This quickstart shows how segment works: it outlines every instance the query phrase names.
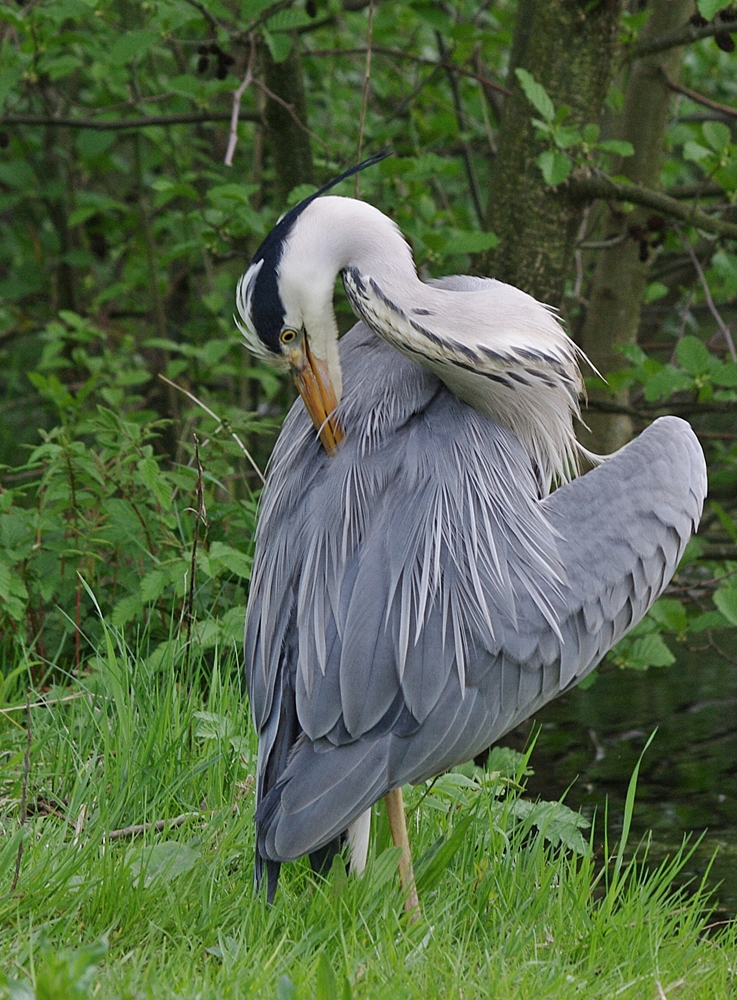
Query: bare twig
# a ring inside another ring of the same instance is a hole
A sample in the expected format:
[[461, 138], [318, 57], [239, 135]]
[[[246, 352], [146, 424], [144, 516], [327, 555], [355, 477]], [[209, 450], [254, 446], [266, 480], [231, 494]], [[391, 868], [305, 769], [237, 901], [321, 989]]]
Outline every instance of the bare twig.
[[250, 36], [250, 50], [247, 68], [243, 80], [234, 93], [228, 145], [224, 163], [227, 167], [231, 167], [238, 137], [237, 129], [239, 120], [241, 99], [246, 90], [253, 80], [253, 69], [255, 58], [255, 44], [254, 35]]
[[689, 241], [685, 240], [687, 250], [694, 267], [697, 273], [707, 304], [712, 315], [716, 321], [725, 340], [732, 361], [737, 363], [737, 353], [735, 349], [735, 345], [729, 328], [722, 318], [714, 302], [705, 276], [701, 265]]
[[[221, 418], [208, 407], [193, 394], [176, 383], [171, 381], [162, 374], [159, 374], [159, 378], [185, 395], [210, 416], [218, 422], [218, 427], [216, 433], [220, 428], [225, 426]], [[265, 483], [265, 477], [248, 450], [240, 438], [236, 433], [231, 431], [230, 436], [236, 442], [256, 473], [259, 477], [262, 483]]]
[[[371, 78], [371, 63], [373, 36], [374, 0], [370, 0], [368, 15], [366, 55], [359, 126], [356, 162], [360, 162], [361, 158], [365, 121]], [[357, 200], [359, 196], [359, 173], [356, 173], [354, 179], [354, 196]]]
[[279, 1], [271, 5], [261, 12], [246, 28], [243, 32], [232, 36], [233, 40], [243, 41], [247, 38], [262, 24], [277, 13], [293, 6], [295, 0], [277, 0]]
[[185, 0], [188, 3], [200, 12], [213, 30], [214, 33], [219, 27], [227, 31], [227, 27], [221, 22], [201, 3], [196, 0]]
[[283, 106], [294, 120], [300, 129], [316, 142], [321, 145], [329, 156], [331, 151], [328, 143], [324, 141], [321, 137], [309, 129], [300, 119], [293, 105], [289, 103], [268, 88], [261, 80], [254, 78], [252, 82], [254, 85], [259, 87], [268, 98]]
[[702, 230], [733, 240], [737, 238], [737, 225], [709, 215], [692, 205], [686, 205], [664, 193], [632, 183], [612, 180], [604, 175], [576, 176], [560, 187], [561, 192], [577, 199], [601, 199], [613, 201], [630, 202], [647, 207], [679, 219]]
[[15, 868], [10, 890], [11, 895], [15, 892], [19, 879], [24, 846], [24, 841], [22, 832], [27, 820], [27, 796], [30, 767], [30, 750], [32, 734], [29, 697], [26, 691], [26, 743], [24, 757], [24, 768], [21, 789], [20, 812], [20, 821], [19, 828], [21, 832], [16, 858]]
[[[155, 116], [145, 116], [136, 118], [104, 120], [89, 118], [63, 118], [50, 115], [46, 116], [11, 114], [0, 117], [0, 126], [32, 125], [100, 131], [138, 129], [146, 127], [228, 121], [232, 118], [231, 112], [194, 112]], [[260, 121], [260, 115], [254, 111], [246, 110], [240, 112], [240, 120]]]
[[440, 31], [436, 31], [436, 39], [442, 63], [445, 67], [453, 97], [455, 112], [459, 130], [459, 136], [462, 147], [464, 164], [468, 183], [479, 225], [483, 228], [485, 223], [485, 218], [469, 145], [465, 138], [466, 125], [465, 118], [458, 81], [452, 69], [443, 37]]
[[[450, 69], [454, 72], [475, 80], [483, 85], [496, 91], [505, 96], [510, 96], [511, 92], [506, 88], [482, 75], [452, 63], [440, 63], [436, 60], [420, 57], [404, 51], [381, 46], [372, 46], [373, 53], [414, 62], [419, 64], [441, 69]], [[366, 49], [361, 47], [352, 48], [317, 49], [305, 51], [305, 55], [317, 57], [340, 55], [366, 55]]]
[[714, 101], [707, 97], [680, 84], [673, 82], [667, 75], [664, 70], [661, 69], [662, 74], [669, 89], [687, 97], [696, 103], [710, 108], [726, 115], [737, 118], [737, 108]]

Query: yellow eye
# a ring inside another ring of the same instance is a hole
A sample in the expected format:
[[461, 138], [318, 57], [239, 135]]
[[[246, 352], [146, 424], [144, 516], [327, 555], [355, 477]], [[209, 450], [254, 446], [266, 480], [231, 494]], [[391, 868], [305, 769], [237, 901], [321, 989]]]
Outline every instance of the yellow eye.
[[281, 343], [286, 345], [292, 343], [296, 339], [297, 335], [296, 331], [292, 329], [286, 329], [280, 334], [280, 339]]

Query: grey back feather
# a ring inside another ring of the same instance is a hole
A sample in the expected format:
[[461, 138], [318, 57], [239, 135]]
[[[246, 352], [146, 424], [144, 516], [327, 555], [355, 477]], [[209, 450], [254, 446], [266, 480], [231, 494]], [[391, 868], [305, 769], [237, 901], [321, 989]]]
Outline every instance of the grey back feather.
[[422, 370], [359, 324], [340, 342], [345, 387], [339, 415], [346, 439], [333, 459], [326, 455], [300, 401], [292, 407], [274, 452], [262, 504], [246, 630], [247, 678], [255, 724], [260, 734], [257, 825], [259, 858], [277, 862], [293, 859], [327, 844], [390, 788], [425, 779], [473, 756], [591, 670], [611, 646], [641, 618], [672, 576], [687, 540], [698, 523], [706, 490], [705, 465], [699, 444], [685, 421], [665, 417], [601, 466], [544, 498], [529, 455], [515, 436], [455, 397], [430, 371]]

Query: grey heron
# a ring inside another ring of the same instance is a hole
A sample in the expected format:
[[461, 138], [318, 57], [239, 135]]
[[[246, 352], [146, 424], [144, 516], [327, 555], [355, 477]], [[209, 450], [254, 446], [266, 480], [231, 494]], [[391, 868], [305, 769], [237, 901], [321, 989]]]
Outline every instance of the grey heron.
[[[620, 451], [577, 478], [582, 449], [573, 433], [582, 387], [578, 351], [551, 310], [515, 287], [490, 279], [458, 275], [425, 284], [417, 275], [411, 249], [394, 222], [369, 204], [324, 193], [340, 180], [382, 157], [378, 155], [341, 175], [288, 212], [267, 236], [237, 288], [237, 307], [248, 348], [293, 374], [301, 396], [290, 410], [275, 447], [262, 499], [247, 617], [245, 647], [247, 683], [258, 740], [255, 882], [267, 871], [269, 900], [273, 898], [281, 864], [308, 854], [318, 866], [348, 841], [354, 871], [365, 865], [371, 806], [385, 795], [395, 840], [404, 844], [404, 882], [411, 882], [400, 790], [472, 758], [584, 676], [645, 613], [670, 580], [700, 516], [707, 487], [703, 453], [688, 423], [673, 417], [662, 417]], [[339, 341], [332, 296], [338, 274], [359, 322]]]

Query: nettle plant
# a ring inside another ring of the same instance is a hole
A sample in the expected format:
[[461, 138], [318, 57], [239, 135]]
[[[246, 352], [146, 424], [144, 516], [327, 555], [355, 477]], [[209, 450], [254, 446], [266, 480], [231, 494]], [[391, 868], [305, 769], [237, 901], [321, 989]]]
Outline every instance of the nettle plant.
[[[29, 375], [39, 394], [55, 408], [59, 423], [42, 434], [26, 463], [3, 477], [10, 485], [0, 493], [0, 640], [6, 664], [18, 663], [18, 647], [26, 650], [23, 669], [30, 666], [37, 680], [50, 665], [65, 670], [78, 669], [101, 641], [102, 618], [131, 638], [142, 632], [149, 655], [161, 657], [168, 642], [179, 642], [183, 633], [202, 647], [240, 643], [251, 562], [250, 545], [256, 518], [256, 497], [248, 491], [244, 455], [232, 438], [233, 426], [194, 411], [185, 419], [193, 433], [182, 448], [182, 460], [173, 464], [157, 445], [168, 427], [143, 406], [152, 375], [132, 344], [107, 345], [104, 333], [76, 314], [65, 313], [43, 331], [44, 349], [37, 370]], [[254, 430], [244, 418], [240, 431]]]

